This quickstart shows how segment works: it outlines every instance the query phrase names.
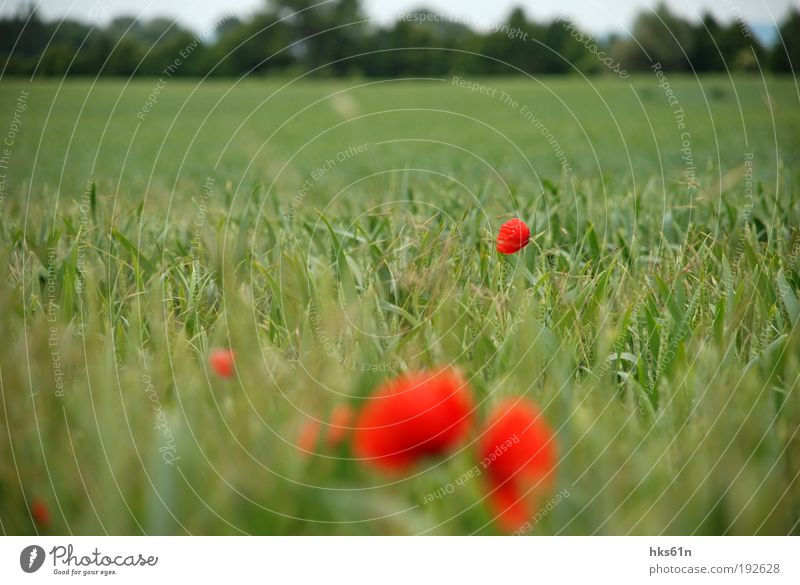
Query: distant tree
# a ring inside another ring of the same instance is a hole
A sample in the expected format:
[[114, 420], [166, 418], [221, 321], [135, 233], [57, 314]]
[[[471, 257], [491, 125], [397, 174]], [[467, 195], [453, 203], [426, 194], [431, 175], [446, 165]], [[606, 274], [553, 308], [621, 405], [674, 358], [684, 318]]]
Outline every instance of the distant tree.
[[176, 39], [182, 40], [195, 38], [197, 35], [191, 31], [181, 26], [172, 19], [164, 18], [155, 18], [147, 21], [143, 21], [136, 30], [138, 39], [148, 45], [173, 41]]
[[217, 41], [206, 54], [205, 70], [216, 76], [226, 76], [264, 73], [271, 70], [279, 70], [289, 66], [295, 61], [291, 51], [292, 35], [290, 27], [284, 22], [280, 22], [276, 13], [268, 11], [261, 11], [248, 20], [218, 29], [219, 35]]
[[227, 16], [218, 22], [214, 31], [213, 34], [216, 39], [235, 30], [243, 25], [243, 21], [239, 18], [235, 16]]
[[[465, 64], [477, 58], [461, 51], [476, 52], [480, 47], [474, 44], [475, 34], [469, 27], [428, 9], [421, 9], [408, 14], [387, 31], [379, 33], [380, 40], [370, 49], [391, 49], [387, 52], [374, 53], [374, 58], [383, 63], [382, 76], [403, 75], [442, 75], [450, 73], [457, 67], [457, 63]], [[364, 71], [369, 75], [373, 68], [367, 67]]]
[[[580, 33], [575, 27], [575, 35], [563, 20], [558, 20], [550, 23], [545, 29], [543, 39], [548, 49], [544, 54], [543, 72], [552, 74], [561, 73], [571, 73], [576, 70], [586, 72], [595, 72], [600, 70], [600, 62], [598, 56], [591, 53], [589, 47], [594, 46], [599, 53], [602, 48], [596, 39], [592, 39], [588, 33]], [[588, 44], [583, 44], [576, 38], [578, 34], [582, 34], [585, 43], [588, 39]]]
[[398, 20], [393, 27], [379, 33], [370, 48], [374, 52], [368, 57], [361, 60], [364, 71], [367, 75], [381, 77], [416, 75], [425, 76], [445, 74], [449, 72], [452, 56], [441, 50], [443, 45], [437, 38], [432, 27], [425, 25], [410, 18], [406, 20]]
[[43, 75], [63, 76], [75, 73], [74, 64], [78, 53], [78, 49], [89, 36], [92, 29], [89, 25], [74, 20], [65, 20], [52, 24], [52, 41], [43, 54], [37, 73]]
[[454, 73], [459, 73], [463, 75], [485, 75], [498, 65], [491, 62], [484, 57], [483, 53], [485, 36], [465, 26], [464, 27], [466, 34], [460, 37], [455, 47], [459, 51], [455, 51], [450, 54], [450, 71]]
[[777, 71], [797, 74], [798, 69], [800, 69], [800, 11], [793, 9], [787, 16], [785, 20], [779, 29], [779, 37], [773, 48], [769, 57], [769, 62], [772, 68]]
[[87, 37], [77, 54], [73, 66], [70, 71], [72, 74], [85, 76], [96, 75], [102, 72], [109, 73], [109, 71], [103, 69], [107, 57], [111, 54], [114, 44], [111, 38], [103, 31], [97, 28], [93, 28]]
[[42, 54], [47, 36], [47, 27], [39, 17], [33, 5], [29, 4], [20, 8], [18, 12], [0, 20], [0, 55], [4, 66], [8, 60], [6, 74], [31, 74], [39, 58]]
[[74, 53], [69, 46], [62, 44], [58, 44], [47, 48], [41, 59], [39, 67], [39, 74], [50, 76], [62, 76], [67, 74], [69, 66], [73, 59]]
[[725, 69], [725, 62], [718, 43], [723, 28], [711, 13], [705, 13], [697, 26], [693, 27], [693, 38], [691, 44], [690, 60], [693, 68], [696, 72], [720, 71]]
[[142, 25], [134, 16], [119, 16], [112, 19], [105, 29], [106, 33], [111, 40], [115, 42], [124, 36], [141, 40], [142, 35], [141, 30]]
[[290, 30], [293, 43], [293, 53], [297, 59], [308, 71], [325, 65], [318, 73], [323, 75], [344, 74], [353, 66], [349, 63], [341, 60], [352, 55], [364, 32], [364, 26], [358, 22], [365, 20], [359, 0], [338, 0], [311, 8], [318, 3], [317, 0], [268, 0], [267, 4], [269, 11], [281, 17], [289, 17], [286, 22]]
[[41, 54], [47, 35], [47, 25], [41, 20], [32, 3], [22, 7], [19, 11], [0, 21], [0, 51], [7, 53], [13, 52], [28, 57], [35, 57]]
[[52, 45], [57, 45], [68, 46], [76, 50], [87, 37], [92, 29], [90, 25], [74, 20], [65, 19], [49, 25], [54, 29]]
[[[487, 72], [497, 74], [515, 74], [515, 68], [528, 73], [534, 73], [543, 71], [548, 58], [544, 53], [548, 50], [542, 45], [546, 44], [545, 33], [545, 28], [527, 20], [524, 12], [520, 7], [513, 9], [505, 23], [495, 31], [491, 32], [484, 37], [483, 53], [499, 61], [489, 63]], [[513, 66], [503, 65], [500, 61]]]
[[616, 46], [616, 56], [628, 70], [642, 70], [650, 67], [658, 61], [665, 70], [685, 71], [690, 68], [689, 56], [693, 54], [693, 41], [695, 36], [691, 23], [672, 13], [665, 3], [660, 3], [654, 10], [639, 13], [633, 24], [633, 39], [626, 42], [627, 46]]
[[721, 30], [718, 36], [718, 44], [728, 66], [729, 70], [744, 70], [753, 71], [767, 65], [766, 52], [755, 36], [738, 22], [733, 22]]
[[114, 43], [113, 49], [108, 55], [103, 70], [104, 74], [116, 76], [129, 76], [133, 75], [140, 63], [145, 51], [145, 45], [133, 39], [124, 37], [115, 42], [109, 38], [109, 41]]

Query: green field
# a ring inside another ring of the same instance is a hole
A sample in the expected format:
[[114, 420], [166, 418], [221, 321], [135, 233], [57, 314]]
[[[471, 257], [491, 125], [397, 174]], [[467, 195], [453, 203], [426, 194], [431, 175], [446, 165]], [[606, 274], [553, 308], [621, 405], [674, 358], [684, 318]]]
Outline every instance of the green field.
[[[485, 86], [481, 92], [448, 79], [365, 81], [166, 81], [35, 82], [4, 79], [0, 85], [0, 236], [4, 287], [0, 287], [0, 526], [6, 534], [498, 534], [480, 476], [431, 501], [426, 496], [455, 483], [473, 465], [480, 428], [449, 458], [427, 460], [408, 475], [386, 478], [355, 458], [347, 446], [303, 454], [297, 446], [299, 428], [344, 403], [357, 409], [376, 385], [403, 370], [453, 364], [470, 379], [480, 420], [500, 399], [523, 395], [539, 404], [558, 437], [559, 464], [553, 493], [565, 494], [535, 525], [533, 534], [800, 534], [800, 112], [797, 85], [791, 78], [642, 76], [627, 80], [563, 78], [463, 80]], [[516, 256], [500, 256], [493, 247], [500, 223], [516, 215], [527, 222], [536, 240]], [[231, 346], [237, 354], [235, 379], [218, 379], [207, 366], [209, 350]], [[51, 521], [32, 521], [30, 502], [44, 502]]]

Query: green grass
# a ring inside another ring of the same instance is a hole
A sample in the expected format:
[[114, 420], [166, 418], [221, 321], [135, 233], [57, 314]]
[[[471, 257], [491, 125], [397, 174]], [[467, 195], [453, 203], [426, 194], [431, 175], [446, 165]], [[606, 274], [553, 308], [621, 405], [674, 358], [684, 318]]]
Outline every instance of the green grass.
[[[624, 82], [600, 79], [484, 80], [498, 95], [476, 95], [442, 81], [322, 82], [168, 83], [143, 121], [137, 118], [154, 82], [1, 82], [0, 131], [4, 133], [22, 89], [31, 91], [10, 155], [0, 219], [3, 270], [0, 366], [0, 519], [4, 533], [35, 533], [26, 502], [41, 498], [52, 511], [51, 533], [495, 534], [480, 477], [429, 503], [425, 496], [455, 481], [476, 463], [472, 441], [446, 460], [430, 460], [409, 475], [387, 480], [352, 458], [347, 448], [303, 457], [294, 444], [307, 417], [325, 419], [336, 403], [358, 406], [375, 385], [402, 369], [454, 363], [471, 381], [481, 419], [500, 398], [523, 395], [537, 402], [557, 432], [560, 456], [556, 489], [568, 494], [536, 524], [534, 534], [797, 534], [800, 517], [800, 260], [800, 131], [797, 90], [791, 79], [669, 78], [686, 118], [683, 130], [653, 76]], [[500, 257], [492, 243], [501, 222], [515, 214], [529, 223], [536, 241], [516, 256]], [[206, 368], [208, 350], [225, 345], [237, 351], [237, 378], [220, 381]], [[563, 149], [564, 157], [519, 110], [524, 103]], [[690, 132], [690, 160], [681, 157], [683, 131]], [[520, 105], [504, 103], [501, 90]]]

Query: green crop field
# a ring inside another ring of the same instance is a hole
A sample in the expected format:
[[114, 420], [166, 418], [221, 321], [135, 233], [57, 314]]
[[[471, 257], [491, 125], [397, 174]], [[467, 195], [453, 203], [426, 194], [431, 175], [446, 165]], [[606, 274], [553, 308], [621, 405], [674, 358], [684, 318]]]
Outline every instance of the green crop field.
[[[628, 79], [580, 78], [207, 81], [175, 80], [36, 81], [3, 79], [0, 88], [0, 238], [3, 284], [0, 288], [0, 529], [7, 534], [502, 534], [489, 502], [487, 481], [474, 470], [484, 421], [498, 402], [521, 397], [537, 405], [556, 436], [557, 462], [553, 483], [541, 492], [527, 534], [800, 534], [800, 93], [791, 77], [640, 75]], [[449, 365], [459, 369], [471, 388], [474, 410], [468, 437], [444, 456], [425, 458], [404, 473], [386, 475], [355, 455], [348, 438], [334, 446], [302, 439], [310, 421], [325, 423], [338, 406], [361, 410], [375, 388], [399, 373]], [[500, 224], [515, 216], [528, 223], [534, 240], [516, 255], [500, 255], [494, 247]], [[212, 350], [231, 347], [236, 369], [232, 378], [218, 377], [208, 363]]]

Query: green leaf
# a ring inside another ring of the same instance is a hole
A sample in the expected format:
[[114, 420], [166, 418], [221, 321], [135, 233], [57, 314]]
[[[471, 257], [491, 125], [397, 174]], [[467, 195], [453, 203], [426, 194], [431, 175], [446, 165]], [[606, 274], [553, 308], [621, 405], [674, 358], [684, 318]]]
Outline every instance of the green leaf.
[[135, 260], [135, 262], [145, 270], [146, 276], [156, 271], [156, 266], [146, 255], [142, 254], [139, 248], [119, 232], [115, 228], [112, 232], [113, 237], [129, 252], [131, 253]]
[[795, 327], [800, 317], [800, 304], [790, 285], [786, 279], [782, 270], [780, 270], [777, 277], [778, 286], [783, 303], [793, 327]]
[[419, 326], [419, 320], [410, 313], [404, 309], [384, 300], [379, 301], [379, 305], [382, 309], [399, 315], [406, 319], [413, 327]]

